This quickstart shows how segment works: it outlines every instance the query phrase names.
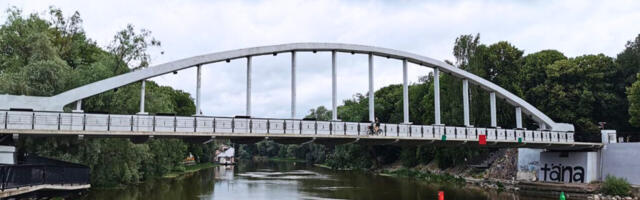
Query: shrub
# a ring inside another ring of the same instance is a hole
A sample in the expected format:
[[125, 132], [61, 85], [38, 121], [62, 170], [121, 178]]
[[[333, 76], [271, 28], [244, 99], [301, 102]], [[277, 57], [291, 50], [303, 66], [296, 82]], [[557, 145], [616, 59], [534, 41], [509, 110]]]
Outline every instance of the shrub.
[[605, 194], [612, 195], [621, 195], [621, 196], [629, 194], [631, 190], [631, 186], [628, 181], [624, 178], [620, 178], [613, 176], [608, 175], [603, 183], [601, 187], [601, 191]]

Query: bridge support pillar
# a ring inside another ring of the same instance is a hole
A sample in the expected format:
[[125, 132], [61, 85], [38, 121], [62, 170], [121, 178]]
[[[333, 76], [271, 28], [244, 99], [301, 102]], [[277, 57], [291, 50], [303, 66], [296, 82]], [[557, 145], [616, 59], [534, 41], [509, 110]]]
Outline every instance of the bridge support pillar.
[[463, 79], [462, 83], [463, 83], [462, 87], [463, 97], [463, 106], [464, 124], [466, 127], [470, 127], [472, 125], [470, 125], [469, 106], [469, 94], [468, 83], [468, 79]]
[[516, 128], [521, 129], [523, 128], [522, 121], [521, 107], [516, 107], [515, 111], [516, 121]]
[[195, 68], [197, 68], [197, 77], [196, 96], [196, 111], [195, 115], [197, 116], [202, 114], [201, 109], [201, 65], [199, 65]]
[[296, 56], [295, 51], [292, 51], [291, 54], [292, 58], [291, 56], [291, 119], [295, 119], [296, 109], [296, 63]]
[[369, 85], [369, 119], [371, 122], [375, 122], [374, 99], [374, 82], [373, 84], [374, 78], [373, 58], [373, 54], [369, 53], [368, 65]]
[[337, 82], [336, 55], [336, 51], [332, 51], [332, 119], [333, 121], [337, 121], [338, 120], [337, 115]]
[[440, 112], [440, 100], [439, 81], [439, 69], [436, 67], [435, 66], [433, 74], [434, 78], [434, 108], [435, 120], [435, 124], [438, 125], [443, 124], [441, 123]]
[[145, 99], [146, 81], [144, 80], [142, 80], [141, 87], [140, 104], [140, 112], [137, 114], [149, 114], [145, 112]]
[[251, 93], [252, 81], [252, 77], [251, 72], [252, 74], [251, 62], [251, 58], [249, 55], [247, 58], [247, 75], [246, 96], [246, 116], [251, 116]]
[[409, 124], [409, 103], [408, 98], [409, 100], [408, 93], [408, 72], [407, 59], [403, 59], [403, 117], [403, 121], [405, 124]]
[[82, 107], [82, 99], [81, 99], [77, 101], [76, 102], [76, 109], [71, 112], [80, 113], [82, 113], [83, 112]]
[[490, 92], [490, 103], [491, 127], [497, 127], [497, 117], [496, 100], [496, 96], [495, 92]]

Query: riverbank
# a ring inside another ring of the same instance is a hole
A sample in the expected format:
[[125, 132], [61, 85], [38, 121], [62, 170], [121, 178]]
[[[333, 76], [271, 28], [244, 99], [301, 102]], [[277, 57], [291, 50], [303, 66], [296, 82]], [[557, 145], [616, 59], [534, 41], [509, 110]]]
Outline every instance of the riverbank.
[[220, 165], [218, 164], [213, 163], [207, 162], [209, 163], [199, 163], [194, 165], [186, 166], [184, 171], [173, 171], [166, 174], [161, 177], [163, 178], [175, 178], [182, 175], [192, 173], [205, 169], [214, 167]]

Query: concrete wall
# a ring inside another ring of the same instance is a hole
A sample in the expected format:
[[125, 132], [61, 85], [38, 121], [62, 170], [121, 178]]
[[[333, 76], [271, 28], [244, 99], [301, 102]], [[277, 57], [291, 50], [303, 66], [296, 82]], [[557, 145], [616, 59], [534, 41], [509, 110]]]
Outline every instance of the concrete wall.
[[544, 150], [540, 149], [520, 148], [518, 150], [518, 159], [517, 168], [518, 166], [517, 179], [520, 180], [525, 180], [532, 181], [537, 180], [537, 174], [539, 167], [540, 157], [540, 153]]
[[598, 152], [542, 152], [540, 155], [540, 161], [538, 175], [538, 179], [541, 181], [551, 182], [582, 183], [589, 183], [593, 181], [599, 180], [598, 156]]
[[611, 143], [606, 145], [602, 150], [602, 177], [606, 177], [608, 175], [613, 175], [613, 176], [626, 178], [630, 183], [636, 185], [640, 185], [640, 143]]
[[15, 147], [11, 146], [6, 146], [0, 145], [0, 164], [15, 164], [14, 154], [15, 152]]

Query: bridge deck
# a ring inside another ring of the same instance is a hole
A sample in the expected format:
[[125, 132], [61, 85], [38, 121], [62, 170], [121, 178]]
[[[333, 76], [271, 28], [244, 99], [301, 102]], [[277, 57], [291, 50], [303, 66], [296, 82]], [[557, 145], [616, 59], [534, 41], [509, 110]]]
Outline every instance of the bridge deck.
[[384, 144], [459, 144], [477, 144], [480, 136], [486, 134], [487, 146], [508, 147], [519, 147], [553, 149], [564, 150], [601, 148], [601, 143], [590, 143], [574, 142], [573, 132], [491, 128], [459, 127], [435, 125], [380, 124], [381, 133], [374, 135], [369, 134], [370, 123], [366, 123], [331, 121], [313, 121], [290, 119], [242, 118], [199, 116], [124, 115], [112, 114], [12, 111], [0, 111], [0, 133], [11, 134], [60, 135], [72, 135], [122, 137], [140, 136], [169, 137], [227, 138], [239, 140], [258, 140], [266, 138], [281, 140], [305, 139], [316, 142], [336, 141]]

